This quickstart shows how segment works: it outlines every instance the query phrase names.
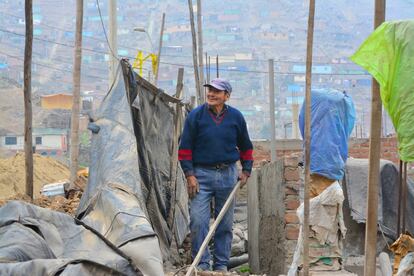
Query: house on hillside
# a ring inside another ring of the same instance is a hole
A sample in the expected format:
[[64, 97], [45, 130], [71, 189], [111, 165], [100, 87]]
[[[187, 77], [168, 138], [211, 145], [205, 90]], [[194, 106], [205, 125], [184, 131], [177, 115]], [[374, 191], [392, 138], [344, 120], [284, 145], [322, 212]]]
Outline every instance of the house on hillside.
[[41, 107], [44, 109], [65, 109], [69, 110], [72, 108], [72, 104], [73, 100], [72, 99], [72, 95], [70, 94], [59, 93], [59, 94], [46, 95], [42, 95], [41, 98]]
[[[67, 130], [63, 129], [45, 128], [33, 129], [33, 146], [36, 153], [47, 156], [60, 156], [64, 154], [68, 149], [68, 134]], [[0, 135], [0, 148], [2, 151], [14, 153], [18, 151], [24, 151], [24, 134], [17, 134], [7, 133], [3, 131]]]

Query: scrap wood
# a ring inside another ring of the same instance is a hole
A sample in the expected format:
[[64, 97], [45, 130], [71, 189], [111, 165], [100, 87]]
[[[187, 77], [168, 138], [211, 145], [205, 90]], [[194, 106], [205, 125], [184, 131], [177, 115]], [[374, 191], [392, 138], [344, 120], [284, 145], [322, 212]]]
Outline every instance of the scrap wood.
[[396, 274], [400, 265], [401, 260], [410, 252], [414, 252], [414, 240], [409, 233], [405, 233], [407, 234], [401, 234], [399, 238], [390, 246], [390, 250], [395, 254], [394, 261], [394, 274]]

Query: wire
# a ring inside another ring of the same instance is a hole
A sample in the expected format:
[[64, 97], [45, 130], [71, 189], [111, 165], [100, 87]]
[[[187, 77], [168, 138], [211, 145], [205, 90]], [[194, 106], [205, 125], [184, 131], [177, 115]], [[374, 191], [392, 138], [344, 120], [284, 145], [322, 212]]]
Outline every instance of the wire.
[[119, 59], [115, 53], [114, 53], [108, 38], [107, 35], [105, 27], [103, 20], [99, 3], [99, 0], [96, 0], [96, 2], [98, 10], [101, 23], [102, 27], [106, 40], [109, 50], [110, 48], [110, 53], [111, 51], [113, 57], [119, 61]]
[[[42, 22], [38, 24], [49, 28], [61, 31], [68, 32], [72, 32], [74, 31], [62, 28], [61, 28], [54, 26], [53, 26]], [[279, 59], [275, 59], [275, 64], [278, 63], [282, 63], [303, 64], [304, 62], [305, 61], [285, 60]], [[193, 56], [189, 55], [178, 55], [166, 54], [162, 54], [162, 56], [175, 57], [186, 58], [190, 58]], [[350, 62], [343, 63], [327, 62], [319, 63], [321, 64], [344, 65], [354, 65], [354, 63]], [[108, 43], [108, 41], [103, 39], [98, 38], [93, 36], [84, 36], [84, 38], [86, 38], [102, 42]], [[252, 60], [243, 60], [243, 62], [268, 62], [268, 60], [260, 59], [256, 59]], [[1, 11], [0, 13], [4, 14], [8, 16], [20, 19], [23, 17]], [[129, 46], [123, 45], [118, 45], [121, 47], [133, 50], [137, 50], [137, 49]], [[220, 57], [220, 60], [233, 60], [233, 58]], [[326, 53], [321, 49], [319, 50], [323, 51], [323, 55], [328, 59], [330, 59]], [[147, 50], [142, 50], [144, 51], [142, 52], [151, 53], [151, 51]]]
[[[268, 71], [252, 70], [243, 70], [231, 69], [219, 68], [219, 71], [249, 73], [268, 74]], [[370, 75], [367, 73], [345, 73], [347, 74], [341, 73], [312, 73], [312, 75], [321, 75], [338, 76], [359, 75], [366, 76]], [[46, 42], [51, 43], [73, 48], [75, 46], [67, 44], [35, 37], [32, 39]], [[160, 61], [160, 64], [164, 64], [176, 66], [183, 67], [193, 68], [193, 66], [188, 64], [173, 63]], [[276, 71], [273, 73], [283, 75], [303, 75], [306, 73], [286, 72]], [[108, 54], [108, 52], [99, 51], [82, 47], [82, 50], [98, 53], [104, 54]], [[25, 37], [25, 35], [7, 30], [1, 28], [0, 31], [20, 36]], [[126, 56], [126, 58], [135, 59], [135, 57], [130, 56]]]
[[[37, 37], [33, 37], [33, 40], [35, 40], [59, 45], [67, 47], [74, 48], [74, 45], [66, 44], [67, 43], [58, 42], [50, 40], [44, 39]], [[0, 31], [3, 32], [19, 36], [24, 37], [25, 37], [25, 34], [23, 34], [0, 28]], [[108, 54], [108, 52], [95, 50], [87, 48], [82, 47], [81, 49], [85, 51], [88, 51], [103, 54]]]
[[[83, 67], [88, 67], [88, 68], [101, 71], [101, 72], [106, 74], [107, 73], [102, 67], [98, 67], [92, 66], [91, 65], [87, 63], [83, 63]], [[67, 64], [71, 66], [73, 65], [72, 61], [60, 59], [60, 58], [55, 57], [52, 59], [49, 58], [49, 60], [55, 60], [62, 63]], [[1, 43], [0, 45], [7, 45], [7, 46], [16, 48], [15, 46], [9, 43]], [[43, 54], [33, 51], [33, 54], [37, 56], [41, 57]], [[22, 51], [25, 49], [19, 48], [18, 47], [17, 49]]]
[[[39, 66], [44, 67], [45, 67], [50, 69], [64, 72], [68, 72], [72, 73], [72, 71], [70, 70], [63, 69], [55, 67], [48, 65], [42, 64], [37, 62], [33, 62], [31, 63]], [[8, 54], [1, 51], [0, 50], [0, 54], [19, 60], [24, 61], [24, 59], [19, 57]], [[93, 78], [98, 78], [96, 79], [105, 80], [101, 77], [92, 75], [85, 75], [85, 76]]]

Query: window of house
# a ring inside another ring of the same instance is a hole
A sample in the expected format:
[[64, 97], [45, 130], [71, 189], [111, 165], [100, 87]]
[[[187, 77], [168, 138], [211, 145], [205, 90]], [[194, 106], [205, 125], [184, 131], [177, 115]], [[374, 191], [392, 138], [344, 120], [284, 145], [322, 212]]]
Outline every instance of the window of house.
[[35, 144], [38, 145], [42, 145], [42, 137], [36, 137], [35, 140]]
[[5, 137], [5, 145], [17, 145], [17, 137], [15, 136], [11, 136], [9, 137]]

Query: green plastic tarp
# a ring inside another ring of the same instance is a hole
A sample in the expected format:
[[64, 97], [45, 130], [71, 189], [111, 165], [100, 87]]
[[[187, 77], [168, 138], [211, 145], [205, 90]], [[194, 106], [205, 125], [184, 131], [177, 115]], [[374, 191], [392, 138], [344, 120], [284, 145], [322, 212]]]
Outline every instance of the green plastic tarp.
[[376, 29], [366, 40], [351, 58], [357, 64], [364, 68], [377, 80], [380, 85], [380, 91], [382, 103], [390, 116], [396, 130], [399, 144], [399, 151], [400, 159], [406, 162], [414, 161], [414, 20], [385, 22]]

